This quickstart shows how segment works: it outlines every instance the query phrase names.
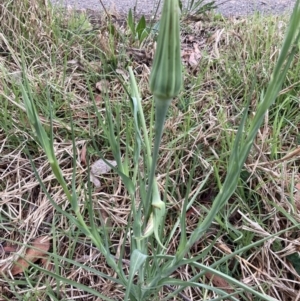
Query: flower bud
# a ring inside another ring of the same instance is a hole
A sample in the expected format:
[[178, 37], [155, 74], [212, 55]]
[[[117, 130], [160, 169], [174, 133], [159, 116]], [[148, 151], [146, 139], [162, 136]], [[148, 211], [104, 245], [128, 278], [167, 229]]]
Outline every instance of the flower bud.
[[150, 88], [154, 96], [155, 97], [162, 100], [165, 99], [169, 100], [177, 96], [181, 88], [182, 82], [182, 65], [181, 60], [180, 37], [179, 7], [178, 0], [164, 0], [163, 10], [159, 27], [159, 32], [157, 46], [154, 58], [153, 65], [150, 77]]

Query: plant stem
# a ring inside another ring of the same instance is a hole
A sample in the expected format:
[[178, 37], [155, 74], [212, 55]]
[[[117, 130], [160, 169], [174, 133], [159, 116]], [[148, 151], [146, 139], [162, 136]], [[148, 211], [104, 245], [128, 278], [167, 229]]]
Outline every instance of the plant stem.
[[156, 106], [155, 109], [156, 110], [155, 114], [156, 118], [155, 123], [155, 138], [153, 150], [152, 160], [150, 174], [149, 178], [149, 182], [146, 201], [147, 205], [146, 212], [146, 216], [148, 219], [150, 212], [150, 206], [149, 206], [152, 194], [153, 186], [154, 181], [155, 173], [156, 166], [158, 157], [160, 143], [161, 141], [164, 125], [164, 124], [168, 109], [172, 99], [161, 99], [157, 97], [154, 97]]

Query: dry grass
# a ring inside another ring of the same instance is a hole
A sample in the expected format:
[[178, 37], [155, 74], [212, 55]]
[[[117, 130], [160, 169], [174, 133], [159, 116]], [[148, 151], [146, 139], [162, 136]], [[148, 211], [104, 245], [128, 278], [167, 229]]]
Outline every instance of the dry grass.
[[[5, 272], [0, 278], [0, 300], [102, 300], [81, 289], [32, 267], [25, 273], [14, 275], [9, 273], [12, 264], [35, 237], [49, 235], [52, 239], [49, 260], [51, 264], [49, 270], [62, 277], [88, 286], [115, 300], [123, 300], [125, 288], [102, 277], [100, 273], [115, 276], [101, 254], [81, 232], [65, 217], [55, 211], [34, 172], [30, 159], [31, 158], [41, 179], [53, 201], [60, 205], [68, 214], [72, 212], [61, 187], [56, 182], [44, 154], [34, 141], [34, 135], [27, 120], [17, 83], [22, 75], [22, 54], [27, 66], [27, 73], [44, 126], [49, 132], [49, 105], [53, 111], [54, 149], [65, 179], [71, 185], [73, 169], [76, 168], [76, 183], [81, 212], [88, 219], [86, 206], [87, 188], [87, 167], [83, 164], [80, 156], [84, 145], [88, 145], [91, 163], [98, 158], [98, 149], [108, 158], [112, 156], [106, 135], [99, 126], [92, 99], [94, 98], [99, 114], [104, 115], [104, 92], [96, 88], [96, 84], [105, 78], [112, 105], [123, 109], [120, 121], [122, 151], [126, 150], [126, 128], [131, 129], [130, 107], [124, 88], [110, 68], [114, 68], [128, 86], [127, 67], [129, 56], [141, 88], [146, 116], [151, 110], [151, 98], [147, 87], [153, 44], [150, 38], [139, 51], [136, 44], [126, 44], [126, 28], [115, 22], [115, 35], [108, 35], [108, 24], [104, 17], [97, 28], [87, 32], [75, 24], [71, 31], [67, 19], [55, 13], [41, 1], [27, 1], [16, 0], [0, 5], [0, 80], [0, 220], [1, 252], [0, 265]], [[183, 58], [186, 67], [184, 91], [172, 106], [166, 125], [159, 165], [159, 185], [167, 201], [168, 212], [165, 229], [167, 233], [179, 214], [191, 170], [195, 167], [190, 195], [195, 193], [210, 167], [214, 169], [209, 182], [187, 215], [188, 232], [196, 227], [199, 219], [210, 206], [218, 190], [218, 182], [224, 178], [230, 151], [246, 100], [250, 92], [254, 73], [257, 77], [251, 96], [251, 110], [255, 110], [261, 92], [268, 82], [284, 31], [285, 23], [278, 18], [226, 20], [211, 16], [207, 19], [185, 23], [182, 36]], [[298, 211], [300, 207], [298, 159], [299, 95], [298, 71], [300, 66], [297, 57], [280, 96], [266, 118], [243, 171], [237, 191], [204, 238], [191, 248], [190, 258], [209, 246], [213, 241], [217, 241], [203, 263], [210, 265], [220, 258], [263, 238], [276, 233], [300, 222]], [[272, 238], [257, 246], [234, 256], [218, 268], [242, 282], [281, 301], [299, 300], [299, 275], [288, 256], [299, 251], [299, 231], [294, 229]], [[124, 269], [128, 269], [130, 242], [125, 232], [131, 208], [129, 197], [117, 175], [109, 174], [101, 178], [102, 188], [92, 191], [95, 219], [100, 225], [102, 219], [110, 230], [110, 250], [118, 259], [123, 241], [127, 241], [125, 249]], [[192, 288], [182, 291], [183, 295], [173, 300], [204, 300], [215, 295], [200, 288]], [[174, 274], [178, 279], [189, 280], [197, 270], [187, 265]], [[73, 149], [70, 123], [73, 119], [76, 145], [76, 166], [73, 165]], [[179, 233], [175, 234], [167, 249], [172, 255], [178, 244]], [[201, 280], [222, 287], [212, 276]], [[160, 300], [175, 288], [169, 287], [161, 291]], [[256, 300], [251, 295], [240, 296], [240, 300]], [[6, 252], [9, 246], [16, 246], [16, 252]]]

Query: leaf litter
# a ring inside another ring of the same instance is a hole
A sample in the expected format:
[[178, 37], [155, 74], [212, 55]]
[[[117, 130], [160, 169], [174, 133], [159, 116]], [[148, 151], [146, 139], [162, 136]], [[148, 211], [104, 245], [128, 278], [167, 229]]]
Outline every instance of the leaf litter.
[[[0, 267], [0, 273], [5, 272], [10, 274], [14, 276], [23, 272], [29, 267], [31, 263], [35, 263], [36, 262], [40, 259], [46, 259], [47, 255], [46, 253], [49, 251], [50, 247], [50, 240], [48, 236], [43, 236], [36, 238], [26, 250], [24, 256], [19, 256], [19, 258], [15, 261], [13, 263], [10, 268], [6, 265]], [[3, 250], [6, 252], [12, 252], [17, 251], [16, 247], [8, 246], [7, 248], [3, 246]]]

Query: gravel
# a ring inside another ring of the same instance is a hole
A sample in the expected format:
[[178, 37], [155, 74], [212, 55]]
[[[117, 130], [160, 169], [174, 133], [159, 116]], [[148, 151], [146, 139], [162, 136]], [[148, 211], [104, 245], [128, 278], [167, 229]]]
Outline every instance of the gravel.
[[[216, 0], [215, 2], [218, 6], [217, 11], [226, 16], [243, 16], [251, 14], [257, 11], [266, 14], [280, 14], [290, 12], [295, 4], [296, 0]], [[126, 14], [131, 7], [133, 9], [136, 3], [136, 12], [139, 14], [152, 15], [158, 2], [158, 0], [119, 0], [118, 1], [108, 0], [49, 0], [55, 4], [62, 4], [65, 6], [70, 6], [77, 9], [88, 9], [98, 11], [103, 9], [101, 3], [108, 9], [112, 8], [112, 9], [116, 10], [121, 14]], [[183, 0], [183, 3], [187, 4], [190, 0]], [[207, 0], [201, 0], [205, 2], [210, 2]]]

